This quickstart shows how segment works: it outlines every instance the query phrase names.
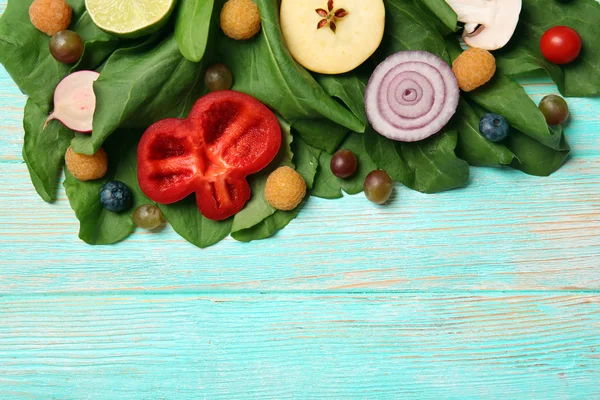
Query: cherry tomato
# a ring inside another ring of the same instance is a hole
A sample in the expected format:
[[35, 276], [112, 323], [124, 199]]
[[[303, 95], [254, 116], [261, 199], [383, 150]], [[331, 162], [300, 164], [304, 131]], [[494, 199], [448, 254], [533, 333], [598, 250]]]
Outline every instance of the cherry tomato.
[[540, 46], [542, 53], [547, 60], [556, 64], [567, 64], [573, 61], [579, 56], [582, 46], [582, 40], [578, 33], [572, 28], [564, 26], [556, 26], [546, 31], [542, 37], [540, 42]]

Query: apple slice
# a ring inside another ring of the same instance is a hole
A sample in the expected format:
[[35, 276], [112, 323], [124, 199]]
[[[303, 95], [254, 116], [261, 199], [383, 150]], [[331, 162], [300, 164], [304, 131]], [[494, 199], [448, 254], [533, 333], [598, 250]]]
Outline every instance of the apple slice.
[[378, 47], [382, 40], [385, 26], [385, 9], [383, 0], [282, 0], [280, 12], [281, 27], [284, 38], [290, 52], [296, 61], [309, 70], [320, 73], [329, 74], [338, 74], [353, 70], [370, 57]]

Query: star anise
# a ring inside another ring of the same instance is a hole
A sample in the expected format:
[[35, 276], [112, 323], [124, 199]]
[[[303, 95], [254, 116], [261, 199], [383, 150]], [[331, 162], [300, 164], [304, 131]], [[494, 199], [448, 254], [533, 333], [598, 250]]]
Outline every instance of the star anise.
[[323, 28], [327, 26], [335, 33], [337, 28], [336, 22], [341, 19], [348, 15], [348, 11], [342, 8], [334, 10], [334, 0], [328, 0], [327, 6], [328, 10], [320, 8], [315, 10], [318, 15], [323, 18], [319, 21], [317, 25], [317, 29]]

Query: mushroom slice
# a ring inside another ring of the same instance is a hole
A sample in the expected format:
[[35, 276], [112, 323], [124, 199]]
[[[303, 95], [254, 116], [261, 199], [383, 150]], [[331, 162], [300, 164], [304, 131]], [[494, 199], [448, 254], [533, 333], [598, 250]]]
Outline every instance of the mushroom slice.
[[459, 21], [465, 23], [463, 35], [463, 39], [468, 46], [488, 50], [496, 50], [505, 46], [514, 34], [517, 26], [522, 6], [522, 0], [445, 0], [457, 14]]

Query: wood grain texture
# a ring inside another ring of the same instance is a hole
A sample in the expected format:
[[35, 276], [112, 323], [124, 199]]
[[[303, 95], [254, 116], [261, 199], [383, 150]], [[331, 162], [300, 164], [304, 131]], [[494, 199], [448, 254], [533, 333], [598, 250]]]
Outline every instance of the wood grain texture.
[[[56, 204], [46, 204], [36, 196], [21, 156], [24, 98], [0, 66], [0, 350], [0, 399], [409, 399], [600, 399], [600, 99], [568, 99], [573, 116], [567, 131], [574, 153], [566, 166], [550, 178], [536, 178], [508, 169], [473, 168], [468, 188], [436, 195], [423, 195], [398, 186], [392, 203], [384, 207], [373, 206], [360, 195], [333, 201], [311, 199], [297, 220], [271, 240], [242, 244], [230, 239], [203, 251], [181, 240], [169, 227], [159, 233], [138, 232], [122, 244], [91, 248], [77, 239], [78, 224], [61, 187]], [[520, 81], [536, 101], [557, 90], [548, 80], [528, 78]], [[0, 0], [0, 15], [7, 1]]]
[[98, 297], [8, 297], [1, 299], [0, 398], [117, 399], [294, 399], [406, 399], [600, 399], [600, 349], [600, 297], [593, 295], [392, 295], [223, 295], [205, 296], [178, 295]]
[[266, 241], [244, 244], [229, 239], [210, 249], [200, 250], [188, 244], [169, 229], [157, 234], [138, 232], [120, 245], [105, 247], [90, 247], [77, 240], [78, 224], [63, 193], [55, 205], [46, 205], [36, 197], [23, 164], [3, 164], [0, 185], [3, 189], [0, 227], [1, 293], [120, 291], [136, 288], [154, 291], [183, 290], [381, 290], [522, 290], [577, 289], [596, 290], [600, 288], [600, 251], [598, 207], [600, 203], [599, 178], [585, 160], [573, 159], [564, 170], [548, 180], [524, 176], [521, 172], [474, 169], [473, 183], [465, 190], [429, 196], [398, 188], [398, 196], [390, 206], [383, 208], [372, 206], [360, 195], [337, 201], [311, 200], [298, 219], [274, 238]]

